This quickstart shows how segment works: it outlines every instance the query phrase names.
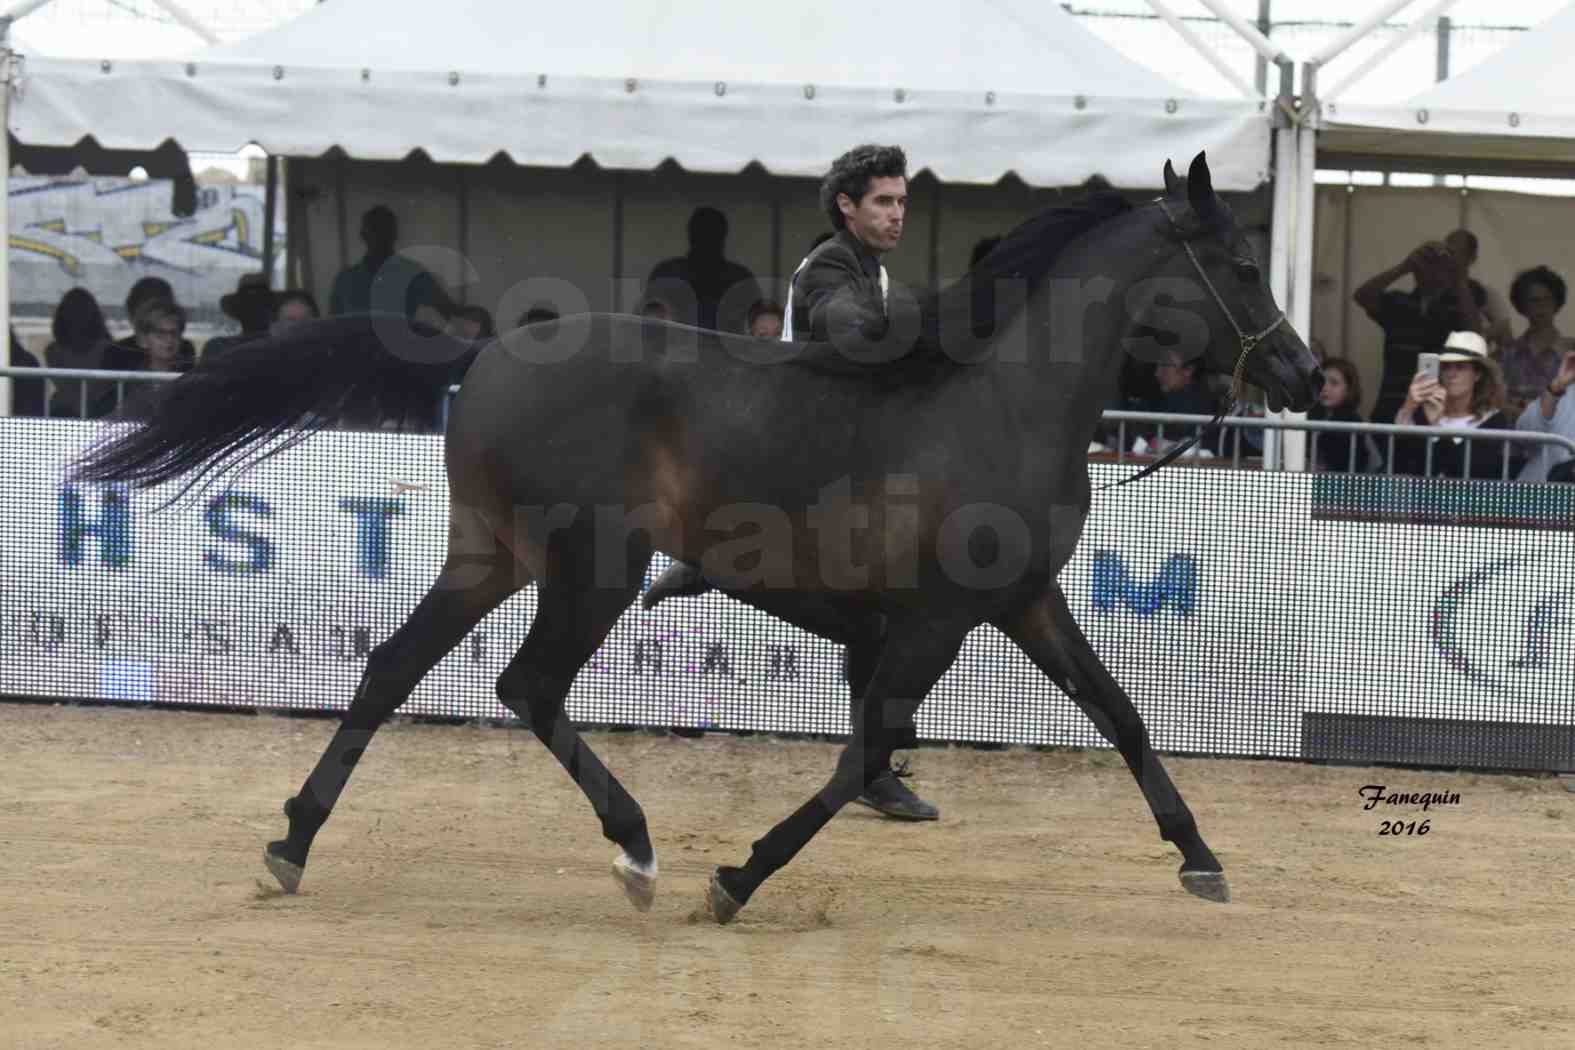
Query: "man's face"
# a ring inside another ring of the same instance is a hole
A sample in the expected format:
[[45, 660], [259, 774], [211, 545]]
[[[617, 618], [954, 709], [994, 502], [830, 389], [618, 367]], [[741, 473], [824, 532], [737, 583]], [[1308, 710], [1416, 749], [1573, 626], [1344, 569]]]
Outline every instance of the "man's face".
[[906, 179], [900, 176], [880, 176], [871, 178], [867, 192], [857, 203], [846, 194], [838, 194], [837, 202], [849, 232], [875, 254], [887, 253], [896, 247], [902, 235], [907, 204]]

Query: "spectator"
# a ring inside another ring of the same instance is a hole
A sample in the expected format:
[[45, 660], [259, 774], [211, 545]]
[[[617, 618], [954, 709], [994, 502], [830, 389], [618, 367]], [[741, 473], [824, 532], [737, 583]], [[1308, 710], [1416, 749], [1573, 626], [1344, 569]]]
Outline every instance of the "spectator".
[[1567, 286], [1561, 276], [1546, 266], [1539, 266], [1520, 273], [1511, 284], [1510, 301], [1529, 323], [1526, 331], [1503, 347], [1499, 359], [1504, 375], [1511, 414], [1519, 416], [1528, 404], [1535, 402], [1558, 371], [1563, 354], [1575, 349], [1575, 339], [1563, 336], [1555, 324], [1555, 317], [1567, 301]]
[[749, 309], [747, 334], [760, 339], [781, 340], [784, 321], [784, 312], [781, 305], [772, 300], [763, 299], [754, 303]]
[[[1372, 277], [1354, 292], [1353, 298], [1384, 331], [1383, 370], [1374, 419], [1391, 419], [1407, 396], [1420, 352], [1441, 346], [1451, 332], [1479, 330], [1481, 301], [1476, 290], [1470, 287], [1464, 266], [1440, 241], [1420, 244], [1401, 263]], [[1405, 293], [1386, 289], [1407, 274], [1415, 279], [1415, 289]]]
[[271, 329], [275, 334], [291, 326], [320, 318], [321, 312], [314, 296], [309, 292], [302, 289], [287, 289], [276, 296], [275, 316]]
[[[1575, 349], [1565, 350], [1558, 370], [1536, 399], [1527, 405], [1518, 418], [1517, 429], [1529, 432], [1555, 434], [1575, 440], [1575, 396], [1567, 393], [1570, 386], [1575, 383]], [[1519, 476], [1522, 481], [1539, 482], [1550, 480], [1550, 473], [1573, 458], [1568, 450], [1548, 445], [1533, 448], [1529, 461]]]
[[[11, 377], [11, 415], [17, 417], [36, 417], [45, 415], [45, 380], [41, 378], [23, 378]], [[38, 358], [27, 350], [18, 338], [13, 327], [10, 331], [10, 366], [16, 368], [40, 368]]]
[[205, 356], [223, 353], [233, 347], [267, 335], [276, 309], [276, 297], [269, 288], [266, 276], [260, 272], [244, 274], [239, 278], [235, 292], [222, 296], [220, 300], [221, 311], [241, 325], [240, 334], [214, 337], [202, 349]]
[[398, 237], [398, 221], [393, 211], [384, 205], [376, 205], [365, 212], [361, 221], [360, 236], [365, 246], [364, 258], [337, 274], [332, 287], [329, 309], [330, 315], [370, 312], [403, 313], [411, 320], [420, 319], [441, 330], [453, 308], [447, 294], [432, 275], [418, 263], [396, 252]]
[[1496, 290], [1488, 288], [1469, 276], [1471, 267], [1478, 261], [1479, 241], [1475, 234], [1463, 228], [1452, 232], [1445, 237], [1444, 243], [1466, 272], [1468, 284], [1480, 308], [1481, 321], [1479, 329], [1489, 342], [1490, 349], [1502, 346], [1512, 335], [1508, 305]]
[[[1406, 398], [1394, 417], [1395, 424], [1487, 430], [1511, 430], [1513, 426], [1504, 412], [1504, 389], [1497, 363], [1488, 358], [1486, 339], [1478, 333], [1462, 331], [1449, 334], [1440, 355], [1439, 379], [1418, 372], [1412, 380]], [[1455, 438], [1398, 439], [1395, 441], [1395, 473], [1426, 475], [1428, 450], [1431, 446], [1432, 476], [1494, 479], [1504, 476], [1504, 442]], [[1514, 477], [1520, 464], [1520, 457], [1511, 445], [1508, 477]], [[1468, 454], [1471, 469], [1465, 470]]]
[[[1143, 406], [1143, 410], [1160, 413], [1214, 416], [1218, 401], [1201, 374], [1199, 358], [1184, 359], [1172, 351], [1152, 367], [1160, 394]], [[1162, 426], [1154, 424], [1139, 424], [1128, 430], [1144, 438], [1153, 452], [1161, 453], [1173, 443], [1202, 429], [1173, 423]]]
[[[155, 276], [144, 276], [132, 285], [124, 301], [126, 322], [131, 325], [138, 310], [144, 303], [158, 299], [174, 302], [178, 300], [170, 283], [163, 278]], [[111, 352], [108, 367], [123, 370], [134, 369], [143, 356], [134, 331], [116, 343], [117, 349]], [[193, 344], [188, 340], [182, 343], [181, 352], [185, 356], [195, 361], [196, 350]]]
[[[102, 369], [114, 366], [111, 361], [113, 344], [101, 309], [96, 299], [84, 288], [74, 287], [63, 296], [55, 311], [52, 322], [53, 341], [46, 348], [44, 357], [47, 367], [61, 369]], [[95, 418], [107, 414], [115, 405], [115, 383], [103, 380], [57, 380], [48, 411], [49, 416]]]
[[492, 338], [497, 334], [491, 313], [479, 305], [458, 306], [449, 319], [448, 333], [458, 338], [472, 341]]
[[654, 267], [646, 282], [645, 299], [659, 299], [667, 304], [670, 319], [708, 329], [736, 332], [745, 330], [745, 306], [762, 298], [752, 271], [724, 257], [728, 223], [724, 214], [715, 208], [703, 205], [693, 211], [688, 223], [689, 254], [664, 260]]
[[[1352, 361], [1339, 357], [1328, 357], [1323, 363], [1325, 382], [1317, 402], [1306, 414], [1310, 421], [1365, 423], [1359, 412], [1362, 395], [1359, 373]], [[1366, 435], [1312, 432], [1308, 446], [1316, 450], [1315, 469], [1334, 472], [1374, 473], [1380, 456], [1370, 437]]]

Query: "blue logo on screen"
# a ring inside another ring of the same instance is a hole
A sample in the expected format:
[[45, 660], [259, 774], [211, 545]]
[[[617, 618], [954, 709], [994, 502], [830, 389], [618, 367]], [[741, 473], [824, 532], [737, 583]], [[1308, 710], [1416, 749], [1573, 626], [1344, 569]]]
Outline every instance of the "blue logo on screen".
[[1199, 594], [1199, 570], [1197, 560], [1190, 554], [1172, 553], [1150, 579], [1144, 580], [1131, 572], [1120, 555], [1114, 551], [1103, 550], [1095, 552], [1092, 568], [1092, 601], [1096, 612], [1113, 612], [1123, 605], [1139, 617], [1150, 618], [1168, 606], [1179, 616], [1190, 616], [1196, 608]]
[[[134, 561], [136, 524], [127, 488], [113, 485], [91, 488], [69, 485], [61, 488], [58, 507], [58, 558], [61, 565], [71, 568], [99, 567], [115, 571], [126, 570]], [[278, 560], [278, 548], [268, 529], [280, 524], [272, 506], [261, 495], [232, 489], [208, 502], [204, 519], [207, 534], [213, 543], [197, 554], [210, 571], [228, 575], [260, 575], [272, 572]], [[326, 526], [352, 529], [355, 540], [355, 572], [374, 581], [388, 579], [394, 572], [393, 527], [406, 508], [398, 499], [357, 496], [338, 499], [338, 510], [345, 516]]]

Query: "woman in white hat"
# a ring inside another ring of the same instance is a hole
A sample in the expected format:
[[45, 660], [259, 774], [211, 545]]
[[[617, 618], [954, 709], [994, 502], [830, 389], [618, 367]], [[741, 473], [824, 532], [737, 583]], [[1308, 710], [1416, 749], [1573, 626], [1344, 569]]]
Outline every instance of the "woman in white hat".
[[[1470, 330], [1450, 333], [1439, 355], [1438, 377], [1419, 371], [1410, 384], [1406, 399], [1395, 417], [1395, 424], [1486, 430], [1512, 430], [1515, 426], [1505, 413], [1505, 387], [1497, 363], [1489, 358], [1485, 337]], [[1395, 473], [1420, 474], [1427, 473], [1427, 447], [1431, 444], [1432, 476], [1466, 477], [1467, 444], [1470, 448], [1470, 478], [1504, 478], [1504, 443], [1498, 441], [1431, 438], [1422, 441], [1397, 440], [1395, 446]], [[1515, 478], [1524, 459], [1517, 446], [1510, 446], [1508, 477]]]

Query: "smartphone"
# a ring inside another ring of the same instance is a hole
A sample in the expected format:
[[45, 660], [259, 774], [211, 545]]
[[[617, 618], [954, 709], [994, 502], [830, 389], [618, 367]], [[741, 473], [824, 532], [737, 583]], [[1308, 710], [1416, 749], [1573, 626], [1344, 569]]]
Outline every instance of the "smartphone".
[[1440, 365], [1440, 355], [1436, 353], [1420, 353], [1418, 360], [1418, 374], [1429, 376], [1436, 381], [1439, 377]]

